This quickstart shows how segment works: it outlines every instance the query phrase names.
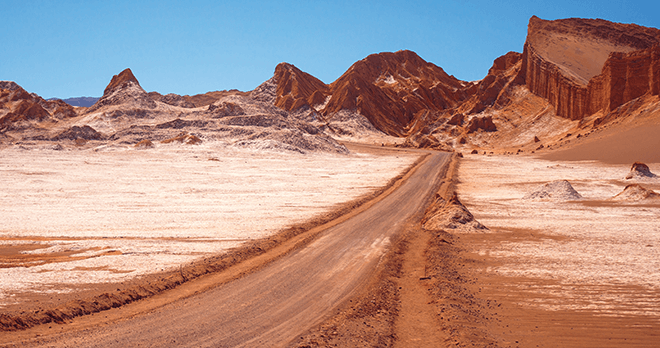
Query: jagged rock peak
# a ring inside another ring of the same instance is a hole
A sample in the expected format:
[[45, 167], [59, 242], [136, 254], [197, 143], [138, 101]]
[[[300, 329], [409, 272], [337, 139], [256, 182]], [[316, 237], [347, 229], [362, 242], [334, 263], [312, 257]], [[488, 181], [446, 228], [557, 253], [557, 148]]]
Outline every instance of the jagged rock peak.
[[156, 108], [157, 104], [141, 86], [133, 74], [131, 70], [127, 68], [119, 74], [113, 76], [109, 84], [105, 89], [102, 97], [86, 111], [88, 113], [95, 112], [103, 107], [122, 105], [130, 105], [131, 108], [143, 108], [152, 109]]
[[126, 86], [131, 82], [136, 84], [140, 86], [139, 82], [133, 74], [129, 67], [127, 68], [119, 74], [112, 77], [111, 82], [107, 86], [104, 91], [104, 95], [109, 93], [118, 88], [122, 88]]
[[11, 91], [21, 88], [18, 84], [13, 81], [0, 81], [0, 89], [13, 90]]
[[430, 112], [440, 111], [455, 107], [466, 98], [465, 91], [465, 83], [446, 73], [442, 68], [424, 60], [412, 51], [403, 50], [395, 52], [387, 52], [370, 55], [354, 64], [338, 79], [330, 84], [331, 96], [323, 110], [318, 110], [324, 115], [331, 115], [342, 110], [355, 111], [364, 116], [379, 130], [392, 136], [405, 136], [408, 132], [410, 125], [415, 123], [415, 118]]
[[298, 109], [305, 106], [312, 106], [322, 104], [329, 92], [328, 86], [320, 80], [309, 74], [302, 71], [293, 65], [288, 63], [281, 63], [276, 66], [273, 78], [277, 84], [275, 105], [285, 110], [290, 111]]

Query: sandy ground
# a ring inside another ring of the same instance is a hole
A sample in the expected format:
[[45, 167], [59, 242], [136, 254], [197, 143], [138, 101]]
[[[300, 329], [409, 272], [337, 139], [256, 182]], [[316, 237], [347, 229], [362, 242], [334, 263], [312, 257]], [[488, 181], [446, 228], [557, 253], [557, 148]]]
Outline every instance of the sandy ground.
[[125, 281], [155, 271], [166, 271], [200, 258], [226, 250], [246, 241], [262, 238], [291, 225], [331, 210], [339, 204], [356, 198], [382, 186], [416, 160], [419, 156], [394, 153], [390, 155], [362, 154], [343, 155], [278, 153], [231, 149], [207, 143], [200, 146], [160, 146], [156, 149], [138, 150], [119, 148], [96, 151], [61, 151], [12, 148], [3, 150], [0, 165], [3, 178], [0, 213], [3, 222], [0, 233], [0, 304], [5, 311], [29, 309], [23, 300], [33, 293], [60, 294], [94, 285]]
[[[288, 330], [302, 330], [309, 322], [295, 324], [303, 312], [318, 316], [326, 316], [323, 312], [310, 308], [334, 305], [330, 299], [343, 291], [335, 291], [338, 285], [356, 278], [370, 279], [374, 273], [370, 270], [363, 274], [367, 263], [374, 265], [374, 251], [382, 248], [382, 241], [403, 227], [408, 219], [400, 215], [422, 215], [424, 205], [436, 185], [434, 178], [441, 175], [439, 163], [448, 159], [448, 155], [434, 154], [416, 170], [410, 171], [403, 180], [397, 182], [383, 195], [350, 211], [348, 215], [330, 222], [332, 226], [307, 246], [275, 260], [260, 270], [224, 286], [218, 286], [218, 281], [211, 281], [207, 290], [192, 291], [198, 295], [173, 304], [172, 315], [158, 315], [164, 308], [157, 307], [147, 316], [134, 319], [141, 320], [149, 317], [160, 322], [182, 315], [189, 316], [194, 323], [187, 322], [186, 325], [197, 326], [183, 335], [176, 334], [175, 330], [182, 330], [179, 324], [171, 327], [156, 329], [153, 324], [146, 323], [147, 333], [131, 338], [137, 327], [122, 319], [115, 325], [102, 328], [104, 332], [128, 325], [130, 329], [120, 331], [119, 335], [102, 336], [108, 339], [102, 346], [118, 343], [113, 339], [121, 336], [119, 346], [138, 339], [150, 346], [165, 342], [177, 345], [198, 346], [188, 338], [209, 339], [205, 343], [237, 339], [239, 332], [258, 331], [277, 324], [278, 330], [267, 330], [259, 339], [272, 336], [281, 341], [282, 328], [293, 322], [294, 326]], [[71, 330], [79, 326], [75, 323], [101, 322], [116, 313], [123, 312], [122, 318], [134, 317], [125, 313], [154, 301], [159, 302], [160, 294], [152, 299], [136, 302], [116, 310], [112, 309], [65, 325], [54, 323], [21, 332], [14, 332], [12, 337], [31, 337], [58, 332], [71, 332], [72, 336], [65, 334], [62, 338], [93, 346], [99, 345], [89, 330], [77, 335]], [[220, 326], [227, 329], [223, 330], [208, 324], [229, 319], [222, 308], [236, 301], [234, 309], [241, 313], [250, 308], [250, 314], [239, 314], [239, 319]], [[186, 288], [200, 282], [224, 276], [221, 272], [196, 279], [182, 285], [173, 291], [161, 293], [164, 297], [183, 292], [190, 296], [191, 290]], [[292, 306], [286, 301], [270, 301], [266, 304], [259, 304], [257, 298], [267, 299], [273, 296], [284, 296], [294, 293]], [[297, 291], [305, 291], [311, 287], [315, 289], [323, 288], [330, 293], [323, 296], [296, 296]], [[327, 262], [311, 262], [305, 259], [315, 255], [331, 259]], [[277, 286], [252, 286], [252, 281], [259, 280], [277, 284]], [[241, 284], [248, 288], [231, 297], [231, 288]], [[259, 318], [266, 320], [261, 324], [245, 326], [245, 320], [259, 320]], [[211, 329], [209, 337], [189, 333], [193, 331], [200, 333], [203, 328]], [[215, 293], [228, 291], [231, 298], [226, 301]], [[274, 276], [273, 272], [295, 274], [295, 277]], [[204, 309], [188, 307], [188, 300], [195, 302]], [[269, 320], [269, 316], [282, 317], [287, 320], [282, 322]], [[158, 330], [167, 330], [167, 338], [164, 342]], [[292, 309], [298, 312], [302, 305], [302, 312], [293, 315], [285, 314]], [[352, 262], [356, 259], [371, 258], [371, 262]], [[327, 267], [338, 267], [338, 271], [324, 271]], [[266, 345], [280, 345], [269, 339]], [[206, 322], [207, 314], [216, 317]], [[322, 251], [331, 246], [332, 252]], [[383, 214], [382, 209], [389, 210], [389, 214]], [[298, 260], [296, 265], [289, 260]], [[363, 270], [356, 273], [355, 267]], [[10, 338], [8, 343], [17, 343]], [[354, 292], [364, 288], [358, 286]], [[273, 306], [275, 310], [266, 310]], [[40, 337], [37, 342], [44, 342]], [[247, 299], [236, 299], [241, 296]], [[357, 255], [349, 256], [357, 251]], [[322, 281], [314, 280], [320, 277]], [[264, 272], [266, 277], [260, 276]]]
[[[461, 161], [457, 189], [462, 200], [480, 222], [490, 228], [490, 233], [457, 235], [464, 250], [463, 257], [470, 266], [460, 271], [477, 279], [474, 291], [479, 298], [499, 303], [497, 308], [489, 312], [492, 317], [484, 326], [491, 339], [503, 346], [541, 347], [568, 346], [654, 346], [659, 342], [660, 314], [660, 206], [659, 202], [614, 202], [609, 199], [620, 192], [628, 183], [636, 183], [657, 191], [660, 187], [659, 179], [623, 180], [631, 166], [589, 161], [571, 162], [539, 160], [531, 157], [473, 155]], [[544, 182], [567, 179], [584, 198], [576, 200], [532, 200], [523, 198]], [[660, 163], [649, 163], [652, 172], [660, 172]]]

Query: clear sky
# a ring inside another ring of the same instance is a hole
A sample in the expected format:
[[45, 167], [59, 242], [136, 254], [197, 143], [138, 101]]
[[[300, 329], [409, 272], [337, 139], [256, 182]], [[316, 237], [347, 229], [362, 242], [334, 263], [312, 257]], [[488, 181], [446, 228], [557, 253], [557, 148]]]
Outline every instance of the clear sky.
[[578, 0], [532, 1], [358, 1], [138, 1], [61, 1], [1, 0], [0, 5], [0, 80], [10, 80], [46, 98], [55, 97], [100, 96], [113, 75], [130, 67], [144, 89], [161, 93], [194, 94], [226, 89], [251, 90], [272, 76], [275, 66], [281, 62], [288, 62], [328, 83], [333, 82], [355, 62], [373, 53], [410, 49], [461, 80], [479, 80], [485, 76], [494, 59], [510, 51], [522, 51], [529, 18], [533, 15], [546, 19], [577, 17], [606, 19], [612, 21], [660, 28], [660, 1], [582, 1]]

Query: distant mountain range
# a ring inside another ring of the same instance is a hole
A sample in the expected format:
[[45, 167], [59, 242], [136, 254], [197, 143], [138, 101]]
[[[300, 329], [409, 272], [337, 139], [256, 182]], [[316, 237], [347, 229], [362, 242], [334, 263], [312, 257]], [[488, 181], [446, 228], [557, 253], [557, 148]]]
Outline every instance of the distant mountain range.
[[56, 138], [64, 125], [88, 126], [101, 133], [106, 140], [127, 145], [144, 139], [161, 141], [172, 131], [195, 133], [209, 139], [271, 146], [276, 133], [277, 142], [296, 149], [336, 147], [328, 138], [362, 140], [374, 135], [404, 138], [404, 146], [475, 152], [526, 153], [553, 150], [584, 139], [612, 127], [638, 127], [644, 122], [651, 124], [645, 131], [650, 134], [660, 126], [660, 30], [631, 24], [622, 24], [596, 19], [567, 19], [548, 21], [533, 17], [529, 21], [527, 39], [522, 53], [510, 52], [496, 59], [484, 78], [479, 81], [462, 81], [446, 73], [442, 68], [424, 60], [412, 51], [385, 52], [371, 55], [355, 63], [337, 81], [327, 84], [290, 64], [282, 63], [275, 68], [274, 76], [252, 91], [217, 91], [193, 96], [145, 92], [129, 68], [113, 77], [101, 98], [85, 97], [45, 101], [10, 81], [0, 81], [0, 139], [10, 143]]
[[95, 104], [100, 98], [101, 97], [77, 97], [73, 98], [62, 99], [58, 98], [51, 98], [47, 100], [61, 100], [72, 106], [87, 107], [89, 107]]

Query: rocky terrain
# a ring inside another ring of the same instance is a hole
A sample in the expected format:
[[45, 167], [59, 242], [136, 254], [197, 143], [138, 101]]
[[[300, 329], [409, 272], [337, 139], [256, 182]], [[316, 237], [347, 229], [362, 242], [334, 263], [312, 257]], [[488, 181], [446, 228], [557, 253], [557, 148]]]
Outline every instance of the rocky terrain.
[[75, 109], [62, 101], [45, 101], [39, 97], [31, 95], [14, 83], [4, 82], [3, 100], [7, 100], [4, 105], [8, 111], [2, 118], [4, 138], [10, 143], [23, 146], [51, 146], [52, 142], [57, 142], [56, 147], [69, 146], [86, 148], [104, 146], [136, 146], [145, 148], [176, 142], [195, 145], [205, 141], [216, 141], [232, 146], [300, 152], [319, 151], [326, 152], [347, 153], [346, 149], [315, 126], [292, 116], [287, 112], [275, 106], [269, 96], [274, 95], [274, 85], [266, 83], [251, 93], [244, 93], [236, 91], [212, 92], [202, 96], [186, 97], [148, 93], [142, 88], [130, 68], [113, 77], [99, 100], [92, 107]]
[[[277, 64], [273, 77], [251, 92], [217, 91], [193, 96], [145, 92], [129, 68], [114, 77], [99, 100], [92, 106], [73, 109], [61, 101], [47, 101], [26, 92], [13, 82], [2, 82], [1, 132], [4, 144], [51, 139], [74, 126], [88, 126], [103, 135], [93, 139], [79, 138], [115, 144], [135, 144], [142, 140], [157, 142], [175, 137], [182, 132], [191, 133], [203, 140], [222, 140], [232, 144], [303, 151], [311, 149], [342, 150], [329, 138], [400, 144], [405, 146], [469, 152], [526, 153], [585, 146], [600, 134], [625, 131], [643, 121], [657, 126], [660, 115], [660, 30], [631, 24], [622, 24], [594, 19], [568, 19], [548, 21], [533, 17], [529, 21], [527, 38], [522, 53], [510, 52], [496, 59], [485, 77], [479, 81], [461, 81], [410, 51], [373, 54], [355, 63], [337, 81], [327, 84], [288, 63]], [[621, 147], [635, 147], [629, 140]]]
[[37, 95], [29, 93], [13, 81], [0, 81], [0, 136], [3, 138], [11, 138], [8, 134], [14, 132], [18, 132], [34, 128], [46, 128], [50, 124], [76, 116], [74, 108], [62, 101], [57, 100], [47, 101]]
[[[612, 331], [618, 341], [609, 344], [624, 345], [632, 326], [643, 344], [654, 339], [657, 326], [657, 244], [658, 175], [660, 137], [660, 30], [593, 19], [568, 19], [548, 21], [532, 16], [523, 50], [498, 56], [482, 81], [461, 81], [409, 50], [373, 54], [353, 64], [343, 75], [329, 85], [289, 63], [277, 64], [273, 76], [251, 91], [217, 91], [191, 96], [145, 91], [129, 68], [112, 77], [101, 97], [88, 107], [74, 107], [60, 100], [46, 100], [9, 81], [0, 81], [0, 148], [11, 163], [4, 167], [17, 190], [26, 182], [35, 190], [27, 199], [20, 189], [10, 197], [43, 208], [44, 182], [54, 175], [55, 164], [69, 171], [82, 165], [93, 179], [99, 177], [91, 165], [99, 165], [98, 156], [110, 156], [113, 170], [141, 175], [155, 169], [153, 177], [163, 179], [166, 166], [184, 157], [196, 169], [201, 155], [207, 166], [222, 166], [228, 172], [217, 177], [223, 183], [241, 167], [248, 174], [242, 187], [228, 189], [254, 208], [263, 200], [243, 193], [253, 186], [252, 178], [264, 178], [254, 154], [265, 157], [263, 164], [296, 172], [300, 179], [285, 171], [277, 175], [293, 180], [304, 196], [310, 187], [304, 182], [312, 175], [320, 186], [335, 192], [325, 179], [350, 173], [339, 164], [368, 172], [363, 154], [350, 156], [346, 141], [376, 144], [379, 151], [400, 151], [383, 145], [459, 152], [453, 158], [463, 158], [456, 182], [449, 173], [441, 191], [431, 200], [421, 221], [395, 240], [372, 290], [344, 308], [299, 343], [301, 347], [365, 341], [384, 346], [421, 336], [408, 321], [442, 324], [445, 343], [517, 346], [535, 346], [544, 338], [567, 338], [566, 346], [581, 346], [589, 339], [605, 340]], [[195, 180], [175, 194], [194, 198], [192, 213], [219, 203], [198, 203], [214, 197]], [[32, 219], [32, 210], [15, 207], [28, 217], [11, 214], [16, 229], [33, 220], [35, 230], [44, 223]], [[119, 205], [143, 219], [153, 203]], [[53, 199], [69, 209], [73, 205], [61, 200], [62, 180], [50, 182]], [[146, 190], [132, 188], [121, 195], [142, 203]], [[263, 182], [279, 189], [278, 195], [291, 195], [290, 183]], [[117, 247], [89, 250], [107, 257], [116, 257]], [[121, 157], [128, 153], [144, 162], [141, 168]], [[150, 155], [171, 156], [165, 165]], [[325, 163], [323, 176], [312, 159]], [[304, 162], [314, 174], [299, 173]], [[600, 325], [594, 330], [577, 326], [586, 323]], [[186, 183], [173, 171], [173, 183]], [[227, 201], [226, 211], [234, 210], [234, 200]], [[388, 154], [390, 160], [399, 164], [399, 155]], [[70, 190], [70, 198], [80, 199], [78, 191]], [[235, 223], [245, 227], [249, 216]], [[414, 297], [421, 307], [408, 306]], [[42, 160], [30, 170], [34, 157]], [[31, 158], [23, 158], [26, 150], [33, 151]], [[12, 249], [14, 254], [25, 254], [23, 249]], [[119, 184], [137, 182], [129, 177]], [[25, 170], [12, 168], [19, 162]], [[94, 205], [77, 203], [86, 209]]]

